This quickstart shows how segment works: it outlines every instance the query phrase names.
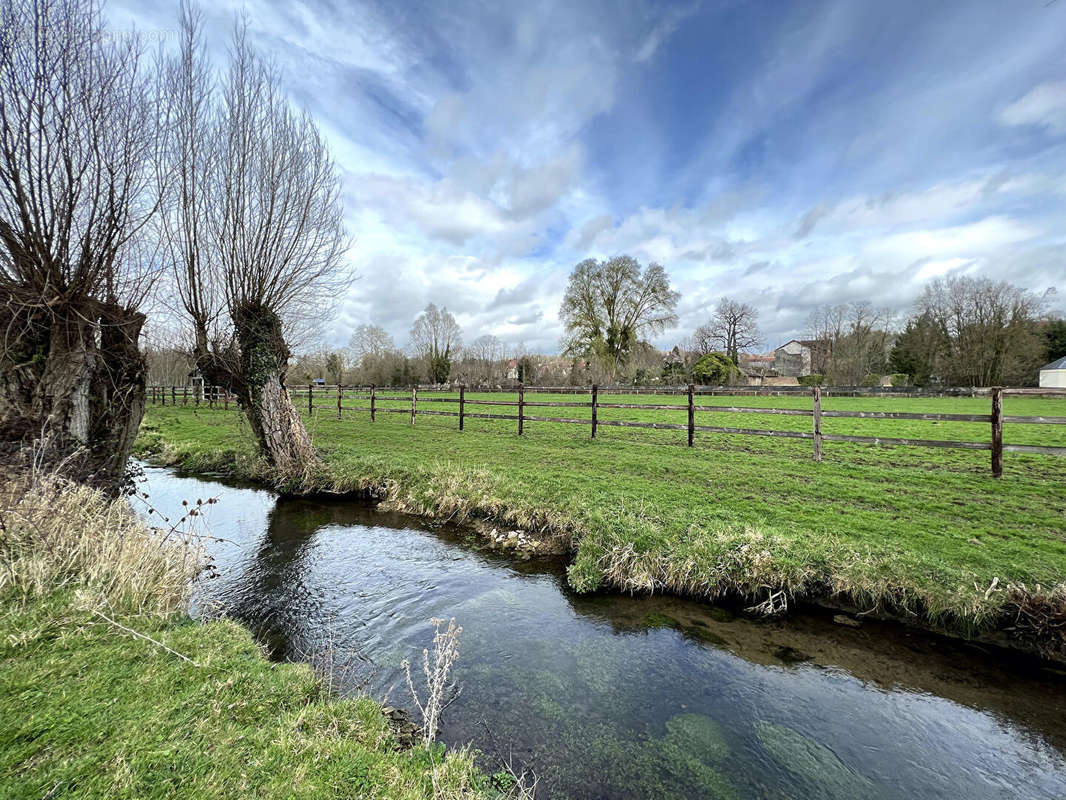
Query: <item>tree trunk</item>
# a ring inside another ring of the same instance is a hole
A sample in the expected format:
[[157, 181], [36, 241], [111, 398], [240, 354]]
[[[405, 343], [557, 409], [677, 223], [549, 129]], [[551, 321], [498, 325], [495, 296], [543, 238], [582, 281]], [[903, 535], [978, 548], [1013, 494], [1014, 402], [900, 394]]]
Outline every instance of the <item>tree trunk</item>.
[[240, 353], [240, 373], [234, 382], [238, 400], [248, 419], [263, 456], [276, 471], [279, 481], [300, 480], [318, 461], [311, 439], [285, 389], [285, 377], [289, 355], [282, 333], [281, 319], [273, 312], [260, 306], [247, 306], [235, 310], [233, 316]]
[[74, 480], [112, 490], [125, 484], [127, 462], [145, 407], [145, 360], [137, 345], [145, 316], [113, 304], [88, 301], [75, 308], [58, 304], [16, 314], [9, 331], [18, 332], [8, 342], [0, 361], [0, 436], [5, 458], [31, 457], [37, 468], [57, 470]]

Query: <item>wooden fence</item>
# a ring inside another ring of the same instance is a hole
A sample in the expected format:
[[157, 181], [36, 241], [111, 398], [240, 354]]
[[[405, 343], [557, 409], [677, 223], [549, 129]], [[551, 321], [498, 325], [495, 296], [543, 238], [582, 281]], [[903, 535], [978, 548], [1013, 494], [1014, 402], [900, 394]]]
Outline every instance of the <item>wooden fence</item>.
[[[821, 461], [823, 441], [990, 451], [992, 476], [1002, 476], [1004, 452], [1066, 456], [1066, 447], [1003, 443], [1003, 424], [1066, 424], [1066, 416], [1012, 416], [1003, 414], [1003, 395], [1066, 396], [1066, 390], [989, 388], [977, 395], [990, 397], [990, 414], [930, 413], [842, 410], [822, 410], [822, 398], [835, 390], [818, 387], [805, 388], [803, 394], [811, 398], [811, 408], [775, 408], [697, 403], [696, 397], [732, 394], [731, 387], [684, 387], [656, 393], [687, 396], [687, 404], [618, 403], [600, 401], [601, 387], [519, 387], [512, 391], [479, 386], [477, 393], [516, 394], [514, 400], [467, 398], [467, 387], [421, 390], [417, 386], [402, 394], [395, 394], [400, 389], [386, 389], [383, 395], [376, 386], [358, 387], [312, 385], [289, 387], [290, 396], [298, 406], [305, 401], [309, 416], [317, 410], [335, 411], [339, 420], [345, 411], [367, 412], [372, 423], [379, 413], [408, 414], [413, 426], [418, 415], [455, 417], [462, 432], [466, 418], [516, 421], [518, 435], [523, 435], [526, 421], [590, 426], [590, 437], [595, 438], [599, 427], [617, 427], [685, 431], [688, 446], [693, 446], [696, 432], [811, 440], [814, 460]], [[883, 419], [981, 423], [989, 424], [990, 439], [986, 441], [966, 441], [880, 437], [826, 433], [821, 430], [823, 418]], [[812, 417], [811, 431], [774, 430], [696, 424], [697, 412], [783, 415]], [[147, 390], [150, 403], [165, 405], [205, 405], [227, 409], [234, 397], [221, 387], [206, 387], [200, 392], [188, 387], [152, 387]], [[687, 411], [687, 424], [608, 419], [599, 418], [600, 409], [625, 409], [647, 411]], [[525, 400], [526, 391], [539, 394], [589, 394], [589, 402]], [[590, 408], [589, 418], [542, 416], [536, 408]], [[517, 408], [516, 414], [466, 410], [468, 406]], [[455, 411], [420, 408], [419, 403], [447, 403], [458, 405]], [[378, 401], [409, 402], [409, 407], [379, 407]], [[796, 396], [796, 391], [779, 392], [776, 387], [763, 393]], [[344, 405], [345, 400], [369, 400], [368, 405]], [[628, 388], [611, 388], [613, 394], [632, 393]], [[427, 392], [457, 394], [452, 397], [427, 396]]]

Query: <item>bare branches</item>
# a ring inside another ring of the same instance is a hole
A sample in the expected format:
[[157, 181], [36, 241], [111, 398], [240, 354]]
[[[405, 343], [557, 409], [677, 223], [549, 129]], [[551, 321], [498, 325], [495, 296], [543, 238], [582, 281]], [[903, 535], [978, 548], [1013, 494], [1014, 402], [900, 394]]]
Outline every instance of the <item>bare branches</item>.
[[711, 319], [704, 325], [697, 329], [693, 337], [695, 349], [702, 354], [717, 351], [724, 352], [734, 363], [738, 363], [739, 352], [757, 346], [761, 340], [758, 328], [758, 311], [752, 306], [726, 297], [720, 301]]
[[141, 47], [133, 36], [115, 40], [101, 35], [100, 7], [90, 0], [23, 0], [4, 4], [0, 17], [0, 241], [0, 292], [22, 303], [49, 304], [82, 296], [134, 307], [142, 296], [147, 278], [144, 259], [126, 257], [124, 250], [153, 215], [157, 206], [153, 168], [158, 128], [153, 85], [141, 67]]
[[334, 293], [345, 281], [338, 281], [340, 262], [348, 243], [343, 227], [339, 177], [320, 133], [308, 114], [295, 111], [281, 92], [278, 73], [249, 47], [243, 23], [235, 25], [230, 67], [223, 83], [217, 133], [219, 206], [211, 217], [213, 243], [219, 259], [227, 303], [231, 309], [247, 305], [263, 306], [284, 315]]

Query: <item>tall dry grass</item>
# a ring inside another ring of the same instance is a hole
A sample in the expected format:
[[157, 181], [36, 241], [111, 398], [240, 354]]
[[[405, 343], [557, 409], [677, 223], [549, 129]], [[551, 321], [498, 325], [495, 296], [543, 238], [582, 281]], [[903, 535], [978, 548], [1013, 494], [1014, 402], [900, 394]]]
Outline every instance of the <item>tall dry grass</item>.
[[29, 471], [10, 479], [0, 491], [0, 596], [23, 602], [59, 591], [72, 590], [82, 607], [137, 614], [166, 615], [184, 609], [193, 579], [201, 568], [203, 553], [196, 541], [179, 530], [161, 531], [149, 527], [135, 513], [126, 499], [111, 497], [53, 474], [40, 475]]

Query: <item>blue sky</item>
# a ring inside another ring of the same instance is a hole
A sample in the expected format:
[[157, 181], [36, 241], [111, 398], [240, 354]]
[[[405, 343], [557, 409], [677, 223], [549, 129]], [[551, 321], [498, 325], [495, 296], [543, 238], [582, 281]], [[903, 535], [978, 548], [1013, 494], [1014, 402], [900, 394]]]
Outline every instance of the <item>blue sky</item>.
[[[341, 345], [359, 323], [381, 324], [403, 345], [414, 317], [430, 301], [455, 312], [467, 342], [486, 332], [532, 351], [555, 352], [562, 332], [556, 315], [570, 269], [581, 259], [624, 253], [663, 264], [682, 295], [679, 326], [655, 340], [665, 348], [690, 335], [726, 294], [757, 306], [766, 350], [803, 333], [809, 310], [821, 304], [864, 300], [905, 312], [929, 279], [950, 274], [985, 275], [1051, 294], [1049, 308], [1066, 308], [1066, 3], [1043, 0], [828, 0], [821, 2], [427, 2], [349, 3], [317, 0], [300, 3], [215, 3], [205, 10], [211, 47], [222, 55], [235, 12], [247, 12], [254, 43], [282, 66], [293, 101], [317, 117], [343, 173], [347, 224], [354, 241], [348, 259], [359, 277], [324, 330], [327, 343]], [[174, 3], [125, 1], [107, 6], [112, 26], [164, 33], [176, 28]]]

